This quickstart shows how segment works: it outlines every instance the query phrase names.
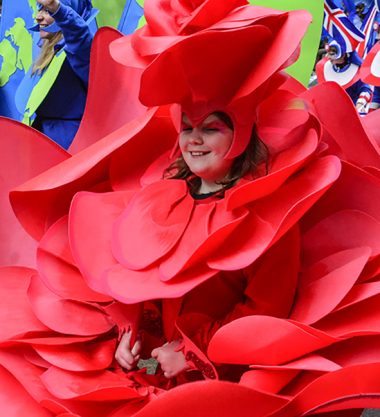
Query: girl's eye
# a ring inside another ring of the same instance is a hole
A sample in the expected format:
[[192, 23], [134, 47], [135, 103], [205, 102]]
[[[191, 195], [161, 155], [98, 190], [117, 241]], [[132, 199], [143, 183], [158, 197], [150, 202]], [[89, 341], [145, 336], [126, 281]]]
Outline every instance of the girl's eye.
[[192, 131], [192, 127], [190, 126], [182, 126], [181, 128], [181, 132], [188, 132]]

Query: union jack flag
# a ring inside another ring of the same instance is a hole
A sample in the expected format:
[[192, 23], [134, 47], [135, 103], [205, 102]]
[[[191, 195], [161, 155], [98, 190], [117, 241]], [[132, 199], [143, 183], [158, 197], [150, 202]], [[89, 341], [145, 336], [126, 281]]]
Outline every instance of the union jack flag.
[[360, 42], [362, 42], [365, 38], [364, 33], [356, 27], [353, 23], [340, 8], [335, 5], [334, 1], [330, 0], [324, 0], [324, 20], [323, 25], [328, 34], [339, 43], [346, 52], [351, 52], [355, 50]]
[[360, 30], [364, 33], [365, 37], [364, 41], [359, 44], [357, 48], [357, 52], [361, 58], [365, 59], [365, 57], [376, 41], [374, 34], [374, 24], [376, 16], [378, 11], [374, 3], [370, 8], [363, 22]]

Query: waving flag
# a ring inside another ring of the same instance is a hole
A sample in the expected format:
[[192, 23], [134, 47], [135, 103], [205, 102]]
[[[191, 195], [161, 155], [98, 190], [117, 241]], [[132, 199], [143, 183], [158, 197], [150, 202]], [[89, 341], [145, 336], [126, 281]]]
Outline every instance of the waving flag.
[[375, 5], [376, 4], [372, 4], [367, 13], [362, 24], [361, 31], [364, 33], [365, 37], [364, 41], [360, 43], [357, 48], [357, 51], [360, 57], [364, 59], [370, 50], [374, 45], [376, 41], [376, 37], [374, 35], [374, 24], [378, 11]]
[[338, 42], [346, 52], [351, 52], [355, 50], [361, 41], [362, 42], [365, 38], [364, 33], [355, 26], [353, 22], [349, 19], [341, 9], [337, 7], [332, 0], [325, 0], [324, 5], [324, 20], [323, 25], [328, 34]]

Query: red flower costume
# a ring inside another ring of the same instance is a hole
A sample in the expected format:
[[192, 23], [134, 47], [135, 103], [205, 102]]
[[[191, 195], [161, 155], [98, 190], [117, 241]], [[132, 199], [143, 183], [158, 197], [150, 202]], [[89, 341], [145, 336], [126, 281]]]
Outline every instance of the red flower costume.
[[[285, 13], [248, 6], [242, 1], [184, 1], [146, 1], [147, 26], [132, 36], [116, 41], [111, 48], [112, 55], [125, 54], [125, 64], [142, 69], [140, 97], [145, 105], [158, 105], [100, 140], [10, 192], [14, 212], [27, 231], [38, 240], [37, 268], [3, 267], [1, 285], [3, 295], [0, 360], [7, 415], [18, 415], [20, 406], [31, 415], [117, 416], [202, 415], [252, 415], [253, 406], [258, 416], [292, 416], [380, 405], [378, 380], [380, 331], [379, 298], [380, 223], [379, 148], [372, 134], [376, 114], [363, 125], [350, 101], [339, 87], [327, 84], [306, 92], [297, 82], [278, 72], [295, 58], [298, 45], [310, 17], [304, 12]], [[234, 120], [235, 136], [230, 155], [235, 157], [244, 148], [253, 123], [272, 156], [267, 174], [244, 177], [222, 197], [195, 202], [183, 180], [162, 180], [162, 174], [176, 153], [177, 133], [164, 104], [179, 103], [194, 121], [215, 110], [226, 110]], [[138, 370], [125, 373], [112, 361], [118, 335], [124, 328], [144, 329], [148, 349], [181, 336], [186, 359], [205, 381], [189, 382], [167, 391], [173, 382]], [[325, 96], [332, 97], [337, 108], [333, 115]]]

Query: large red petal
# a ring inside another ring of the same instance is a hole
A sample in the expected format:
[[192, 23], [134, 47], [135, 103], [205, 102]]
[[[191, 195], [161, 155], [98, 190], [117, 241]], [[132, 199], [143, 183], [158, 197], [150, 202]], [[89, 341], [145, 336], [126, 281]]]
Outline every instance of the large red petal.
[[[323, 332], [316, 331], [289, 321], [268, 316], [249, 316], [238, 319], [220, 328], [215, 334], [210, 342], [208, 350], [208, 354], [211, 359], [216, 362], [229, 363], [275, 365], [294, 360], [306, 354], [322, 348], [336, 341], [336, 339]], [[244, 340], [244, 343], [235, 343], [239, 340]], [[247, 338], [247, 335], [252, 335], [252, 337]]]
[[[164, 180], [146, 187], [135, 196], [115, 223], [113, 229], [112, 247], [114, 256], [123, 265], [131, 269], [144, 269], [167, 254], [179, 240], [188, 224], [194, 204], [194, 199], [188, 194], [187, 183], [181, 180], [175, 181]], [[165, 196], [164, 202], [161, 200]]]
[[165, 417], [170, 416], [193, 417], [208, 417], [212, 416], [225, 417], [230, 417], [234, 415], [241, 417], [252, 417], [252, 415], [259, 417], [263, 417], [267, 415], [287, 403], [286, 399], [256, 391], [233, 383], [217, 381], [203, 381], [182, 385], [167, 392], [145, 406], [141, 411], [136, 414], [136, 417]]
[[57, 332], [83, 336], [101, 334], [111, 329], [114, 325], [109, 317], [104, 311], [89, 303], [79, 302], [60, 298], [49, 290], [42, 282], [36, 274], [32, 279], [28, 291], [28, 296], [34, 312], [39, 319], [51, 329]]
[[319, 320], [334, 310], [351, 289], [360, 275], [371, 253], [370, 248], [356, 248], [354, 249], [340, 252], [320, 261], [318, 265], [313, 267], [323, 271], [319, 276], [314, 272], [312, 281], [306, 270], [301, 276], [300, 281], [297, 291], [297, 298], [291, 316], [292, 319], [310, 324]]
[[[318, 118], [335, 143], [339, 146], [339, 156], [348, 161], [360, 166], [364, 166], [369, 165], [378, 166], [380, 162], [380, 153], [378, 145], [371, 137], [367, 135], [360, 118], [355, 108], [352, 104], [352, 100], [339, 85], [333, 82], [324, 83], [306, 91], [304, 96], [314, 104]], [[339, 103], [332, 113], [331, 108], [332, 102]]]
[[140, 400], [143, 398], [134, 387], [135, 383], [129, 378], [127, 374], [117, 374], [109, 371], [77, 373], [64, 371], [54, 367], [52, 367], [43, 374], [41, 378], [46, 388], [55, 396], [60, 399], [75, 399], [88, 400], [100, 402], [104, 401], [129, 400]]
[[111, 340], [109, 341], [91, 341], [88, 343], [78, 343], [55, 346], [51, 345], [35, 345], [33, 346], [36, 352], [44, 359], [52, 365], [70, 371], [91, 371], [104, 369], [111, 365], [116, 347], [116, 340]]
[[48, 288], [60, 297], [80, 301], [92, 301], [101, 302], [110, 301], [110, 298], [102, 294], [96, 292], [90, 289], [78, 270], [74, 265], [68, 240], [68, 229], [67, 225], [68, 219], [66, 215], [51, 227], [42, 239], [39, 245], [37, 256], [38, 269], [42, 280]]
[[52, 417], [52, 414], [45, 409], [34, 399], [30, 395], [16, 379], [6, 370], [0, 365], [0, 375], [1, 387], [0, 394], [1, 410], [4, 416], [11, 417], [18, 417], [24, 415], [31, 417]]
[[30, 283], [31, 277], [36, 273], [32, 269], [20, 267], [4, 267], [0, 269], [0, 286], [2, 297], [2, 301], [0, 305], [0, 315], [1, 319], [0, 332], [0, 340], [5, 340], [15, 338], [21, 338], [29, 333], [38, 332], [42, 332], [50, 330], [45, 325], [38, 320], [30, 306], [27, 297], [27, 289]]
[[36, 243], [28, 235], [22, 227], [16, 217], [9, 202], [8, 193], [15, 187], [69, 157], [69, 154], [43, 134], [25, 125], [10, 119], [0, 118], [1, 160], [0, 164], [1, 168], [0, 196], [0, 265], [14, 265], [35, 266], [34, 256]]
[[114, 223], [134, 193], [118, 192], [99, 194], [82, 192], [77, 194], [72, 203], [70, 214], [69, 235], [72, 252], [77, 265], [88, 285], [94, 290], [107, 295], [102, 278], [102, 274], [111, 267], [118, 264], [112, 253], [110, 240]]
[[239, 269], [251, 264], [274, 240], [279, 238], [298, 221], [301, 216], [314, 204], [336, 179], [340, 171], [340, 163], [333, 157], [328, 157], [317, 160], [306, 169], [290, 179], [276, 192], [267, 197], [257, 201], [253, 212], [236, 232], [235, 237], [232, 237], [209, 258], [208, 265], [212, 268], [222, 270]]
[[120, 32], [110, 27], [103, 27], [98, 30], [92, 43], [90, 64], [89, 85], [85, 111], [78, 131], [73, 142], [68, 150], [74, 154], [96, 142], [146, 111], [146, 109], [138, 99], [139, 82], [141, 75], [141, 71], [123, 66], [112, 59], [109, 50], [109, 43], [124, 36]]

